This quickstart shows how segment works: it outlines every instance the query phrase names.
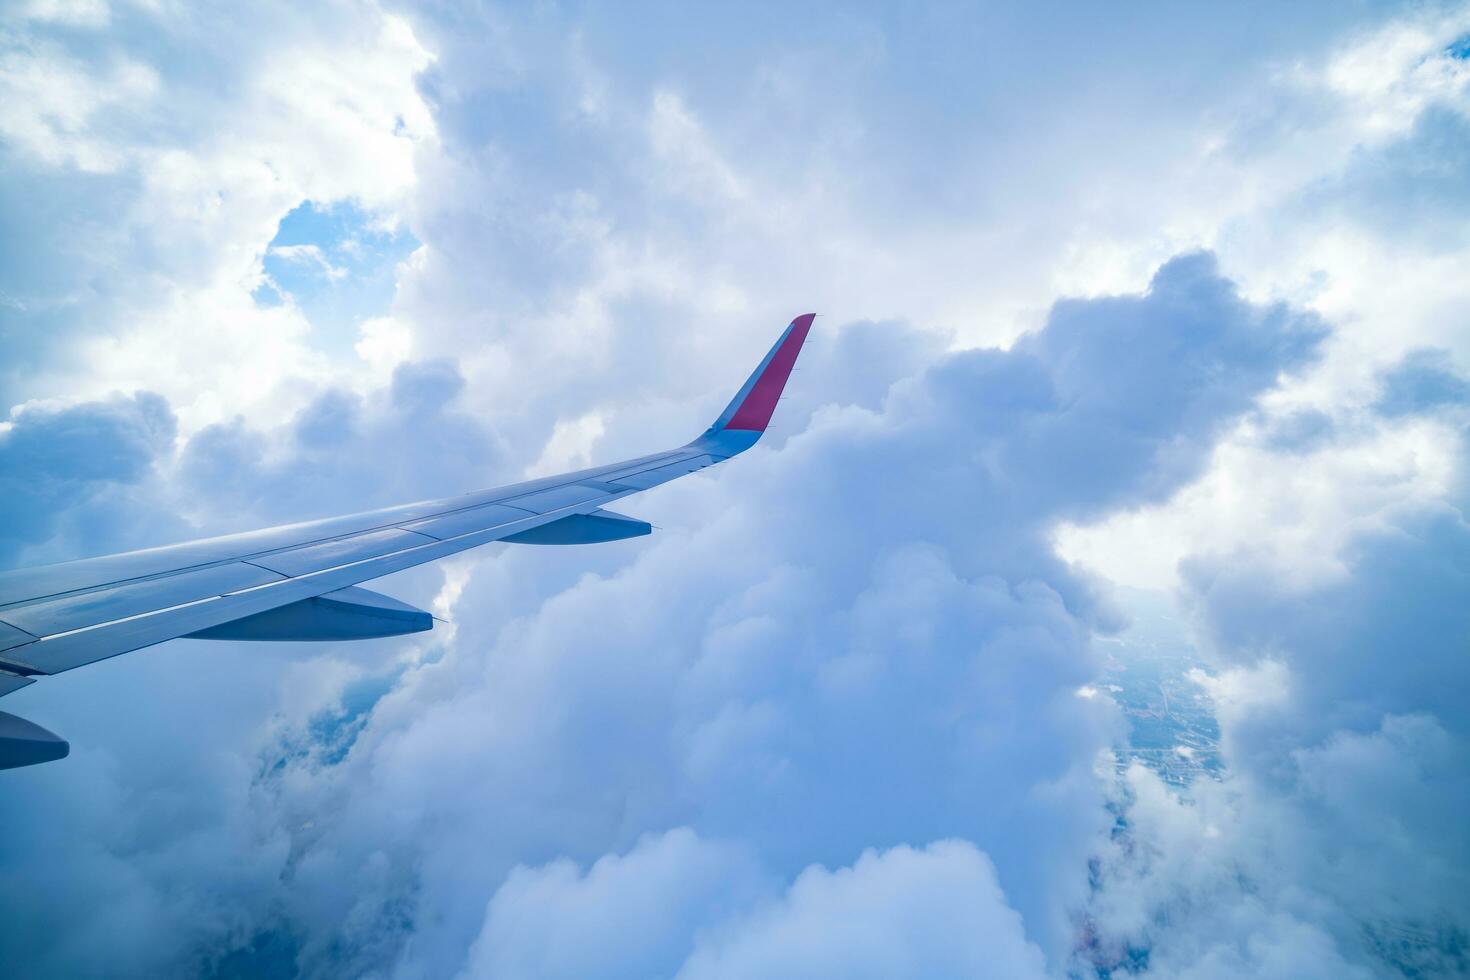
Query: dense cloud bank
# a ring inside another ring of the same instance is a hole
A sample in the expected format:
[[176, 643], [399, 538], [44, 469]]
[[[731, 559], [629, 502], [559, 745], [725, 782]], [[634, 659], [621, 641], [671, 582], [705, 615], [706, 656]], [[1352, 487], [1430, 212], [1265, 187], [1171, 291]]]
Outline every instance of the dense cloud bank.
[[1270, 556], [1250, 547], [1188, 564], [1187, 589], [1216, 675], [1201, 678], [1216, 697], [1228, 776], [1221, 785], [1199, 784], [1189, 805], [1164, 790], [1157, 777], [1136, 764], [1127, 774], [1121, 802], [1130, 825], [1101, 867], [1101, 885], [1093, 909], [1113, 946], [1093, 952], [1096, 962], [1119, 963], [1131, 948], [1152, 950], [1152, 972], [1167, 976], [1229, 977], [1462, 976], [1470, 969], [1466, 940], [1470, 935], [1470, 841], [1463, 824], [1470, 801], [1470, 731], [1463, 708], [1470, 689], [1465, 657], [1470, 627], [1470, 525], [1465, 522], [1467, 399], [1463, 379], [1446, 370], [1443, 358], [1415, 354], [1385, 374], [1379, 409], [1399, 419], [1409, 401], [1447, 423], [1440, 435], [1455, 452], [1458, 470], [1447, 499], [1390, 506], [1350, 536], [1338, 572], [1325, 581], [1302, 583]]
[[[0, 491], [6, 502], [0, 518], [0, 567], [9, 567], [24, 547], [49, 544], [65, 556], [67, 544], [52, 540], [60, 535], [75, 549], [79, 533], [113, 543], [120, 539], [110, 520], [78, 521], [77, 506], [99, 497], [118, 497], [150, 476], [156, 457], [171, 453], [176, 423], [165, 399], [143, 391], [131, 397], [115, 396], [109, 400], [65, 407], [31, 406], [12, 417], [7, 431], [0, 432]], [[70, 522], [72, 527], [60, 527], [58, 522]]]
[[[651, 502], [669, 528], [646, 546], [628, 546], [613, 569], [558, 586], [570, 557], [516, 549], [474, 566], [448, 608], [455, 627], [419, 661], [388, 668], [364, 708], [319, 703], [301, 731], [289, 724], [244, 743], [242, 765], [260, 767], [243, 802], [254, 830], [217, 856], [273, 864], [280, 888], [205, 901], [187, 936], [245, 914], [211, 941], [168, 951], [109, 937], [140, 972], [238, 944], [275, 951], [284, 935], [306, 973], [358, 972], [391, 961], [401, 975], [443, 975], [463, 966], [537, 962], [517, 921], [609, 913], [583, 894], [613, 876], [644, 901], [663, 933], [605, 953], [596, 968], [617, 976], [675, 957], [692, 976], [733, 975], [778, 960], [841, 972], [859, 960], [879, 971], [932, 973], [932, 955], [965, 974], [990, 947], [997, 977], [1066, 957], [1087, 892], [1086, 858], [1108, 823], [1094, 766], [1118, 730], [1106, 702], [1077, 694], [1096, 674], [1089, 629], [1113, 622], [1090, 586], [1051, 556], [1046, 533], [1056, 519], [1155, 499], [1196, 474], [1215, 435], [1283, 373], [1306, 365], [1323, 331], [1310, 316], [1244, 303], [1206, 255], [1186, 255], [1161, 268], [1146, 295], [1061, 303], [1046, 328], [1010, 350], [956, 353], [893, 387], [879, 406], [827, 404], [778, 451], [759, 450], [708, 477], [684, 481]], [[233, 427], [204, 429], [183, 448], [179, 478], [204, 488], [233, 473], [232, 501], [274, 498], [288, 473], [312, 486], [327, 447], [343, 444], [324, 481], [404, 425], [455, 432], [453, 370], [402, 367], [386, 397], [369, 404], [326, 394], [276, 438], [277, 461]], [[872, 950], [861, 954], [820, 923], [902, 911], [902, 918], [861, 930]], [[180, 887], [168, 865], [145, 871], [135, 901]], [[46, 949], [44, 962], [86, 964], [84, 946]], [[936, 938], [954, 932], [976, 946], [935, 951]], [[22, 860], [17, 881], [43, 869]]]

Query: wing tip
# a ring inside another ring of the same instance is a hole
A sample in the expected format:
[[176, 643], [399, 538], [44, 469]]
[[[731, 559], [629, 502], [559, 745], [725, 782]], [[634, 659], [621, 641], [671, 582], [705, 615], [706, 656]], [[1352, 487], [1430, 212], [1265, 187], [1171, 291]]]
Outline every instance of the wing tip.
[[816, 313], [805, 313], [795, 317], [732, 404], [719, 429], [760, 433], [765, 431], [815, 318]]

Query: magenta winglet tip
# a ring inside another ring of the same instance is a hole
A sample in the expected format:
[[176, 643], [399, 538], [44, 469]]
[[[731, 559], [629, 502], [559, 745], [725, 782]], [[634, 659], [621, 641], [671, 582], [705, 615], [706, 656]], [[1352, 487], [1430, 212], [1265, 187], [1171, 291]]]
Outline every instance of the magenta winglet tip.
[[725, 427], [730, 430], [765, 431], [815, 317], [816, 313], [807, 313], [796, 317], [766, 365]]

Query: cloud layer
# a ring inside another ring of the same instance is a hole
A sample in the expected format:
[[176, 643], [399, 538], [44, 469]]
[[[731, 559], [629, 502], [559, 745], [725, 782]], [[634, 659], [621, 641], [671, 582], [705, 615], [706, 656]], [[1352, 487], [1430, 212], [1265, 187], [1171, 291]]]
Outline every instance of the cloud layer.
[[[663, 924], [673, 939], [600, 961], [615, 976], [652, 955], [688, 948], [691, 975], [727, 973], [780, 954], [792, 921], [841, 914], [849, 879], [894, 880], [894, 889], [933, 887], [942, 906], [950, 889], [973, 889], [966, 906], [1026, 970], [1067, 954], [1087, 892], [1086, 857], [1107, 823], [1093, 763], [1116, 731], [1105, 703], [1077, 695], [1097, 675], [1088, 628], [1113, 621], [1091, 588], [1051, 555], [1046, 532], [1057, 519], [1157, 499], [1199, 472], [1212, 438], [1284, 372], [1305, 367], [1323, 332], [1313, 317], [1244, 303], [1206, 255], [1188, 255], [1160, 268], [1147, 295], [1060, 303], [1046, 328], [1007, 351], [958, 352], [894, 386], [878, 407], [826, 405], [778, 452], [758, 451], [713, 480], [689, 479], [652, 502], [670, 529], [648, 548], [629, 546], [614, 569], [568, 582], [565, 558], [516, 549], [475, 567], [449, 606], [455, 630], [426, 660], [406, 666], [363, 723], [332, 716], [329, 705], [242, 748], [259, 770], [248, 805], [282, 884], [282, 921], [260, 931], [291, 936], [307, 973], [359, 972], [387, 958], [404, 975], [436, 975], [499, 957], [501, 921], [537, 916], [550, 882], [578, 880], [574, 864], [516, 873], [528, 859], [594, 862], [588, 882], [654, 862], [650, 834], [744, 856], [729, 873], [758, 884], [791, 879], [791, 893], [769, 912], [718, 889], [725, 917]], [[284, 454], [275, 462], [237, 426], [201, 430], [181, 452], [180, 479], [201, 490], [233, 481], [222, 507], [291, 501], [287, 483], [311, 495], [406, 425], [453, 434], [459, 377], [445, 364], [401, 366], [381, 402], [323, 395], [267, 443]], [[929, 953], [900, 927], [888, 964], [927, 973], [924, 955], [950, 956], [961, 972], [980, 950]], [[652, 869], [638, 884], [655, 908], [683, 905], [700, 876], [663, 881]], [[795, 959], [841, 972], [852, 948], [815, 938]], [[456, 465], [430, 442], [412, 472]], [[729, 935], [718, 947], [695, 947], [699, 927]], [[829, 366], [853, 362], [840, 333]], [[1178, 377], [1144, 386], [1164, 360]], [[150, 888], [173, 890], [168, 866]], [[330, 733], [349, 725], [348, 751]], [[834, 376], [833, 391], [864, 388]]]
[[[0, 781], [0, 959], [26, 975], [587, 976], [1452, 976], [1465, 971], [1466, 670], [1466, 225], [1463, 171], [1470, 103], [1463, 8], [1204, 11], [1165, 6], [1126, 17], [1047, 8], [894, 18], [887, 10], [674, 12], [434, 7], [255, 8], [247, 18], [144, 5], [39, 3], [0, 13], [0, 316], [2, 562], [50, 560], [435, 496], [677, 444], [710, 419], [782, 322], [812, 306], [825, 313], [768, 440], [740, 460], [629, 502], [660, 533], [594, 549], [495, 548], [382, 583], [449, 620], [428, 637], [345, 646], [174, 643], [32, 686], [3, 704], [69, 736], [74, 757]], [[1172, 590], [1209, 669], [1198, 677], [1217, 703], [1226, 776], [1179, 793], [1137, 765], [1116, 779], [1108, 757], [1128, 736], [1099, 684], [1099, 639], [1124, 625], [1108, 582]]]

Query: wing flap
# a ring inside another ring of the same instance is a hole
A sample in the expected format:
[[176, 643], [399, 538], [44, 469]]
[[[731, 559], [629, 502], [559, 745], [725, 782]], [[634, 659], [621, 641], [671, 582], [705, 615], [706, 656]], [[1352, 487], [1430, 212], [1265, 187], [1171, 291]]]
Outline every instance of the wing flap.
[[440, 540], [445, 540], [472, 532], [485, 530], [503, 525], [518, 524], [532, 517], [528, 512], [499, 504], [489, 504], [403, 525], [404, 529]]
[[250, 563], [288, 577], [297, 577], [313, 572], [402, 551], [436, 540], [429, 536], [398, 528], [388, 528], [288, 550], [252, 557]]

